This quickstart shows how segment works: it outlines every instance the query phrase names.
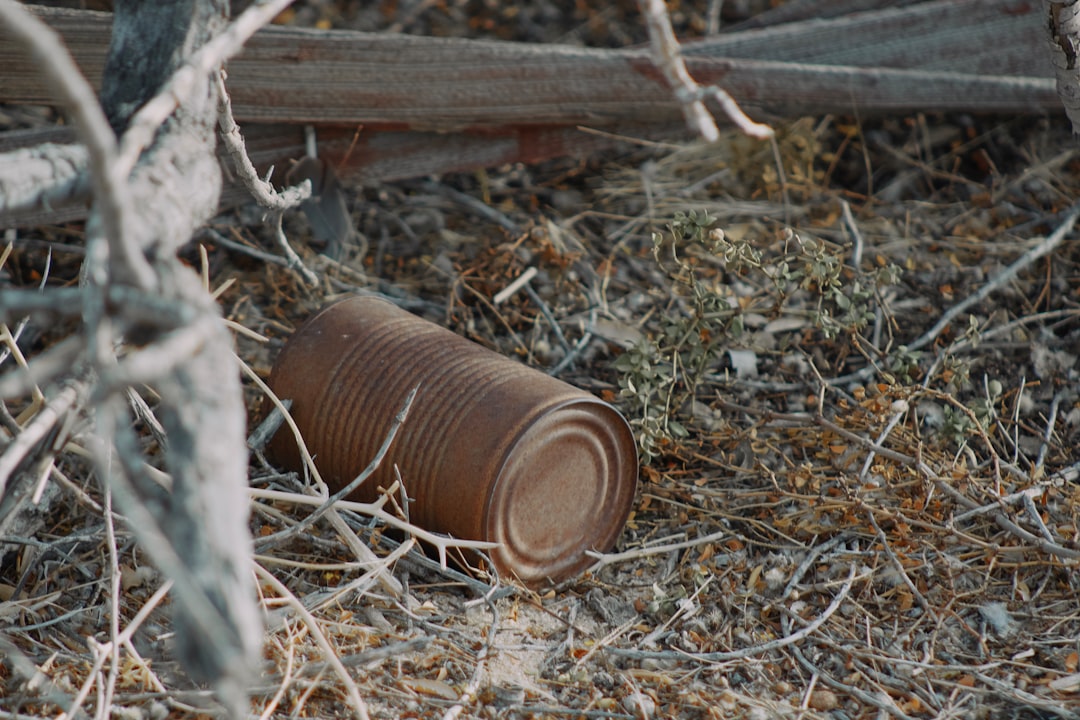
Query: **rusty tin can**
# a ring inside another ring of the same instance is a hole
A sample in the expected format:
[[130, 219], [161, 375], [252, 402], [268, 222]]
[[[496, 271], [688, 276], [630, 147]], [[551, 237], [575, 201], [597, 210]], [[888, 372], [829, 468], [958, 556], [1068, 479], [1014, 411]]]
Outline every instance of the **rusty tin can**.
[[[277, 396], [294, 400], [291, 412], [324, 479], [332, 489], [340, 489], [362, 472], [380, 447], [411, 389], [419, 387], [408, 416], [378, 470], [350, 498], [369, 502], [394, 480], [393, 468], [397, 466], [410, 499], [410, 520], [422, 527], [456, 537], [501, 543], [489, 553], [498, 570], [533, 586], [569, 578], [593, 563], [586, 550], [607, 551], [613, 546], [629, 515], [637, 481], [637, 455], [633, 434], [616, 409], [585, 392], [485, 348], [377, 298], [354, 296], [325, 307], [296, 331], [277, 358], [269, 383]], [[272, 457], [286, 467], [300, 469], [299, 451], [289, 430], [283, 427], [267, 446]]]

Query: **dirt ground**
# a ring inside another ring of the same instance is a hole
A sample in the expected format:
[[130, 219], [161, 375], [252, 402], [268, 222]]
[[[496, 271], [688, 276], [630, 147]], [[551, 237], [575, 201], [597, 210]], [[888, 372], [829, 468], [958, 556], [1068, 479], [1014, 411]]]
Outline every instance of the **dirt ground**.
[[[372, 718], [1080, 718], [1080, 368], [1080, 248], [1074, 228], [1080, 187], [1080, 149], [1064, 118], [916, 114], [900, 117], [823, 116], [777, 122], [777, 147], [729, 132], [716, 144], [634, 140], [603, 154], [348, 190], [348, 204], [360, 235], [333, 260], [321, 254], [300, 214], [286, 222], [288, 237], [318, 284], [264, 255], [277, 252], [268, 229], [246, 210], [222, 214], [211, 226], [229, 245], [202, 234], [186, 253], [193, 267], [205, 267], [226, 316], [253, 334], [236, 334], [240, 357], [263, 378], [286, 337], [315, 309], [350, 292], [377, 292], [466, 337], [595, 393], [619, 407], [634, 428], [642, 458], [639, 489], [617, 548], [581, 577], [541, 591], [441, 566], [415, 548], [404, 554], [384, 525], [352, 512], [341, 516], [404, 586], [397, 595], [381, 584], [329, 521], [261, 551], [258, 561], [301, 600], [310, 622], [262, 583], [268, 615], [264, 671], [251, 708], [263, 717], [356, 716], [352, 682]], [[116, 541], [122, 564], [121, 628], [145, 607], [150, 611], [108, 679], [94, 648], [109, 639], [108, 552], [98, 485], [81, 457], [61, 456], [63, 507], [0, 573], [0, 633], [38, 668], [35, 681], [0, 663], [0, 717], [44, 717], [85, 688], [84, 712], [102, 718], [106, 684], [115, 718], [203, 717], [217, 713], [209, 692], [188, 682], [170, 654], [168, 602], [154, 596], [163, 581], [121, 526]], [[620, 46], [644, 40], [632, 3], [311, 3], [283, 22]], [[80, 225], [19, 231], [0, 280], [13, 286], [74, 283], [81, 258]], [[304, 506], [255, 498], [251, 529], [257, 539], [302, 521]], [[250, 483], [259, 489], [301, 494], [302, 482], [254, 455]], [[704, 32], [708, 4], [681, 3], [674, 16], [680, 34]], [[530, 286], [496, 305], [491, 299], [529, 268], [538, 270]], [[9, 123], [48, 121], [47, 111], [3, 107]], [[30, 355], [73, 330], [37, 327]], [[257, 421], [263, 394], [248, 384], [252, 421]], [[325, 635], [341, 664], [332, 663], [313, 634]]]

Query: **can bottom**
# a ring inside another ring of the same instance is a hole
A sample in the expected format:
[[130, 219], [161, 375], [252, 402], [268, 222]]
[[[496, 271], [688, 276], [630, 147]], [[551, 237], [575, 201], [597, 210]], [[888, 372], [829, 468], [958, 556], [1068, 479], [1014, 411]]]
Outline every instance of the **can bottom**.
[[596, 399], [576, 399], [557, 406], [534, 421], [511, 447], [495, 483], [487, 511], [487, 539], [502, 544], [492, 552], [492, 559], [501, 570], [511, 569], [521, 581], [534, 585], [546, 580], [557, 581], [576, 574], [594, 562], [586, 551], [606, 552], [613, 546], [630, 512], [636, 485], [637, 471], [636, 452], [631, 431], [622, 417], [611, 407]]

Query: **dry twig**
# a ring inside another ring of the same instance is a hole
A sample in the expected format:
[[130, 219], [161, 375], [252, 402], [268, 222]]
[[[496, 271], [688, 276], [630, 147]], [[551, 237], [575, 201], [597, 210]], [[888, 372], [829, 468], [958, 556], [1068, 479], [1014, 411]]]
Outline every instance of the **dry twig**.
[[774, 136], [771, 128], [750, 119], [727, 92], [718, 87], [701, 88], [692, 78], [683, 59], [663, 0], [639, 0], [639, 7], [647, 23], [652, 47], [654, 61], [664, 74], [682, 108], [688, 127], [708, 142], [715, 142], [719, 137], [719, 131], [703, 100], [707, 98], [715, 99], [729, 119], [746, 135], [759, 139], [765, 139]]

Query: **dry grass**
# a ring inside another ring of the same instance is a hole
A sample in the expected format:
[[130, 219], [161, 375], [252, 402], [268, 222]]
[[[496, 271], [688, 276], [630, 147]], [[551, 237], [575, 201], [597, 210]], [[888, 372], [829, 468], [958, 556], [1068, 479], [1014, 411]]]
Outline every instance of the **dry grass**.
[[[443, 568], [361, 508], [340, 507], [301, 532], [287, 532], [310, 513], [310, 488], [252, 456], [252, 533], [276, 540], [259, 548], [258, 573], [267, 622], [265, 665], [251, 704], [260, 717], [363, 715], [378, 717], [1075, 717], [1080, 715], [1078, 435], [1080, 431], [1080, 274], [1069, 209], [1080, 191], [1075, 145], [1062, 128], [1031, 120], [914, 117], [866, 125], [831, 118], [794, 122], [780, 135], [781, 174], [769, 148], [734, 136], [718, 146], [649, 146], [602, 158], [444, 179], [494, 211], [487, 219], [428, 182], [366, 189], [356, 211], [373, 253], [332, 262], [295, 243], [321, 283], [310, 288], [293, 272], [208, 243], [206, 271], [232, 321], [252, 332], [237, 335], [240, 357], [263, 377], [281, 340], [302, 317], [337, 294], [357, 289], [385, 291], [432, 320], [545, 369], [564, 361], [561, 376], [617, 401], [619, 343], [656, 336], [685, 310], [685, 288], [670, 265], [653, 260], [651, 235], [679, 211], [708, 209], [724, 232], [775, 259], [790, 250], [793, 236], [818, 239], [841, 259], [843, 286], [890, 262], [902, 269], [900, 279], [866, 301], [874, 319], [863, 330], [826, 333], [815, 324], [813, 287], [784, 295], [754, 272], [735, 273], [697, 247], [689, 257], [698, 279], [740, 307], [747, 330], [725, 340], [689, 399], [668, 409], [689, 434], [659, 442], [619, 548], [584, 576], [543, 594]], [[60, 455], [46, 486], [61, 497], [42, 532], [23, 539], [0, 573], [0, 717], [42, 716], [73, 708], [96, 717], [196, 717], [216, 713], [208, 692], [189, 684], [171, 659], [165, 581], [145, 562], [123, 524], [106, 522], [99, 488], [74, 445]], [[45, 243], [63, 243], [60, 229], [18, 247], [7, 261], [8, 282], [29, 285], [42, 273]], [[993, 284], [1005, 267], [1062, 228], [1064, 241], [1004, 283]], [[540, 271], [530, 287], [496, 306], [489, 299], [530, 266]], [[79, 259], [56, 244], [50, 282], [70, 282]], [[222, 217], [219, 233], [259, 246], [258, 230]], [[940, 329], [935, 322], [986, 286], [993, 292]], [[729, 367], [731, 349], [750, 353], [757, 376]], [[251, 383], [249, 408], [259, 407], [262, 391]], [[920, 358], [899, 352], [923, 339]]]
[[[433, 321], [615, 401], [634, 419], [642, 408], [623, 396], [615, 359], [694, 314], [686, 274], [738, 312], [744, 331], [717, 324], [697, 338], [712, 349], [695, 384], [679, 373], [657, 388], [667, 421], [686, 427], [686, 436], [658, 434], [620, 545], [584, 576], [542, 593], [440, 565], [378, 508], [342, 504], [307, 526], [317, 502], [310, 485], [251, 455], [252, 521], [266, 631], [263, 668], [252, 693], [252, 715], [262, 718], [349, 716], [399, 718], [1080, 718], [1080, 483], [1080, 252], [1072, 226], [1080, 178], [1076, 142], [1057, 120], [914, 116], [888, 119], [812, 118], [779, 126], [777, 149], [731, 134], [716, 145], [633, 143], [604, 156], [357, 190], [354, 212], [370, 252], [329, 260], [308, 246], [305, 223], [294, 218], [285, 230], [319, 283], [311, 287], [280, 258], [272, 232], [240, 213], [221, 217], [188, 258], [214, 288], [235, 329], [253, 427], [265, 394], [253, 376], [264, 378], [284, 338], [310, 312], [344, 292], [380, 292]], [[122, 520], [112, 517], [80, 444], [88, 424], [82, 415], [40, 486], [53, 508], [28, 533], [5, 528], [0, 581], [0, 717], [193, 718], [220, 714], [209, 691], [188, 682], [173, 655], [167, 582], [145, 559]], [[645, 40], [631, 3], [402, 3], [400, 17], [373, 3], [344, 20], [343, 3], [309, 3], [284, 20], [370, 29], [622, 46]], [[901, 275], [860, 301], [870, 315], [865, 327], [821, 327], [819, 286], [782, 287], [769, 279], [781, 259], [800, 255], [797, 237], [837, 259], [841, 295], [892, 264]], [[81, 227], [73, 224], [22, 235], [0, 265], [0, 282], [23, 287], [74, 283], [81, 260]], [[651, 235], [690, 210], [710, 212], [731, 243], [760, 251], [763, 267], [738, 268], [691, 242], [675, 264], [666, 250], [655, 260]], [[74, 328], [31, 325], [22, 343], [36, 363]], [[711, 3], [675, 3], [680, 37], [702, 33]], [[148, 457], [157, 458], [148, 394], [139, 427]], [[501, 304], [491, 299], [531, 267], [537, 277]], [[13, 123], [40, 124], [36, 109], [5, 108]], [[8, 402], [5, 425], [32, 405]]]

